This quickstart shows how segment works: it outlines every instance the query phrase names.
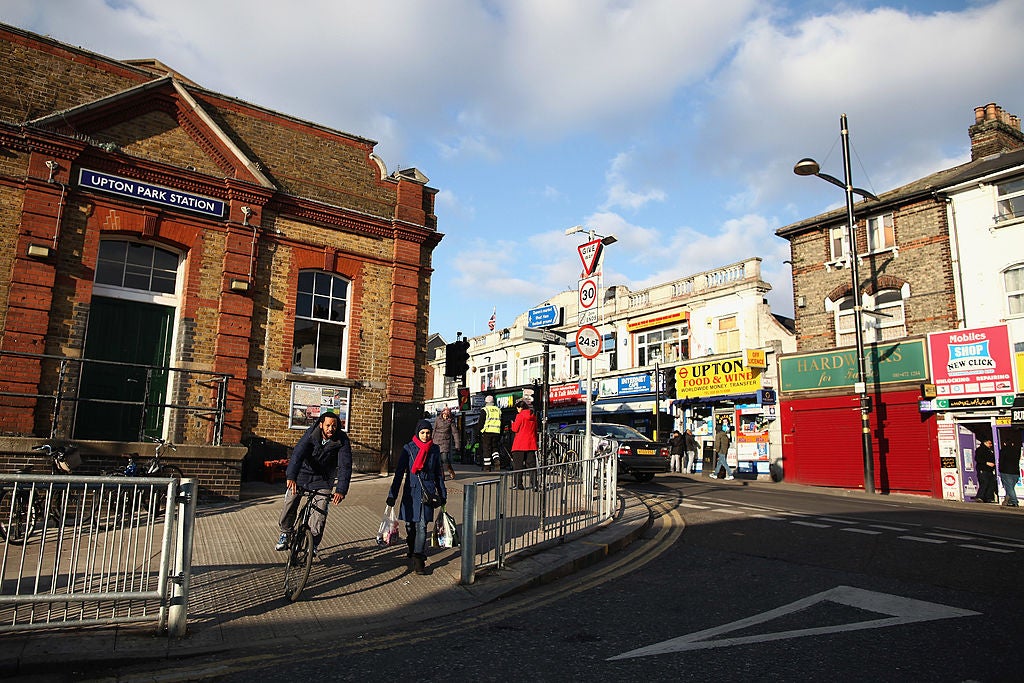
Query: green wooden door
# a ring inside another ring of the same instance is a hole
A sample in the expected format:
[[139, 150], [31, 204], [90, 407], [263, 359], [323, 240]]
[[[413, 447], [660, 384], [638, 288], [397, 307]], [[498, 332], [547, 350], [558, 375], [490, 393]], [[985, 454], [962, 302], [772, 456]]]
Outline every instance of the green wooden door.
[[[161, 436], [164, 412], [158, 405], [166, 402], [168, 378], [167, 370], [151, 370], [141, 367], [103, 365], [87, 363], [83, 365], [79, 393], [79, 398], [148, 403], [149, 407], [111, 403], [81, 401], [77, 408], [74, 439], [138, 441], [141, 433], [152, 436]], [[92, 301], [84, 353], [84, 358], [150, 366], [167, 366], [169, 362], [172, 325], [175, 309], [171, 307], [104, 297], [94, 297]]]

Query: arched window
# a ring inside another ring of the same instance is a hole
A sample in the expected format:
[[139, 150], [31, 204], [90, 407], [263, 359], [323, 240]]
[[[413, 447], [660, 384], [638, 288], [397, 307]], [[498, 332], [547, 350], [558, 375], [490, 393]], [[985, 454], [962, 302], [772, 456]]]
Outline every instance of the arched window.
[[175, 294], [177, 273], [180, 258], [176, 253], [148, 244], [119, 240], [104, 240], [100, 242], [95, 275], [95, 283], [99, 284], [160, 294]]
[[293, 340], [293, 369], [298, 372], [328, 371], [340, 373], [344, 372], [347, 343], [349, 281], [326, 272], [308, 270], [299, 273], [296, 300], [296, 315]]
[[1024, 262], [1010, 267], [1003, 272], [1004, 289], [1007, 297], [1007, 311], [1010, 316], [1024, 315]]
[[[872, 294], [864, 294], [862, 298], [862, 316], [863, 338], [866, 344], [904, 338], [907, 333], [905, 320], [904, 293], [899, 289], [884, 289]], [[856, 339], [853, 295], [849, 295], [839, 300], [833, 307], [835, 316], [836, 346], [855, 345]]]

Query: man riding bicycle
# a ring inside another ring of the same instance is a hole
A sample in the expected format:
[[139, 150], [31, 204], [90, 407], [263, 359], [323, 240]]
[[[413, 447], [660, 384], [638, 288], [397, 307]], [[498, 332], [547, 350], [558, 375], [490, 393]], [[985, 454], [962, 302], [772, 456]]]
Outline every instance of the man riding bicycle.
[[346, 433], [341, 430], [339, 417], [331, 412], [325, 412], [320, 415], [318, 422], [306, 432], [293, 449], [286, 472], [286, 491], [283, 508], [279, 520], [280, 536], [274, 549], [279, 551], [287, 549], [289, 532], [292, 528], [302, 496], [299, 492], [299, 488], [317, 493], [312, 508], [309, 523], [313, 539], [313, 554], [315, 555], [323, 534], [328, 510], [327, 505], [328, 495], [334, 505], [338, 505], [347, 495], [351, 479], [352, 463], [351, 445]]

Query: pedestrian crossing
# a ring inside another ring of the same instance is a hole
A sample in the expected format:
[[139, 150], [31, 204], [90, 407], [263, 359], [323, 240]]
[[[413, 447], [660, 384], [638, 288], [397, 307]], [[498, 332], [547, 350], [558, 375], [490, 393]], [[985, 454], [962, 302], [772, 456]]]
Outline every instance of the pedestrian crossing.
[[868, 537], [875, 537], [891, 533], [898, 541], [914, 544], [954, 547], [997, 554], [1010, 554], [1024, 551], [1024, 542], [983, 536], [957, 530], [924, 528], [919, 523], [891, 524], [823, 515], [818, 515], [730, 501], [701, 498], [699, 502], [681, 501], [677, 504], [685, 518], [688, 510], [693, 514], [707, 514], [735, 519], [741, 517], [757, 520], [774, 521], [812, 529], [831, 530]]

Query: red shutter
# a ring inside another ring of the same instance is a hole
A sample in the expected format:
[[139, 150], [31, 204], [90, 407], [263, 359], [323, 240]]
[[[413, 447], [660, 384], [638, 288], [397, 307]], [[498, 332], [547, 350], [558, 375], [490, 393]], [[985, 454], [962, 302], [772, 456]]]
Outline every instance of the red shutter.
[[[784, 437], [784, 470], [786, 480], [801, 484], [847, 488], [864, 488], [864, 474], [859, 401], [856, 395], [782, 400], [782, 426]], [[871, 416], [873, 458], [876, 490], [886, 492], [926, 493], [941, 498], [934, 418], [919, 413], [917, 391], [882, 393], [880, 406], [876, 400]]]

